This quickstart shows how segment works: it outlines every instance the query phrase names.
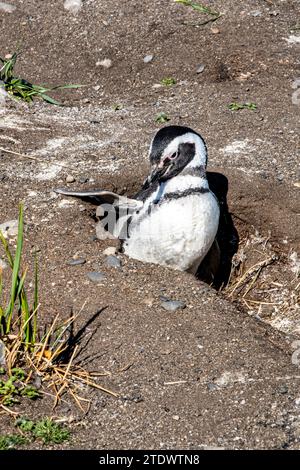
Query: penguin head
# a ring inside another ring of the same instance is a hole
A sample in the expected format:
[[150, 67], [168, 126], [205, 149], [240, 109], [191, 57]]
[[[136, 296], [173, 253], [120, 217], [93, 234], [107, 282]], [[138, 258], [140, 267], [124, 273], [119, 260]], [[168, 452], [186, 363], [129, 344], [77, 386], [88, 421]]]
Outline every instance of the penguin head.
[[185, 167], [197, 167], [202, 166], [205, 170], [207, 163], [207, 151], [205, 143], [203, 139], [198, 133], [187, 127], [179, 126], [166, 126], [157, 132], [152, 141], [150, 148], [149, 156], [151, 167], [151, 172], [148, 179], [148, 183], [163, 182], [180, 174]]

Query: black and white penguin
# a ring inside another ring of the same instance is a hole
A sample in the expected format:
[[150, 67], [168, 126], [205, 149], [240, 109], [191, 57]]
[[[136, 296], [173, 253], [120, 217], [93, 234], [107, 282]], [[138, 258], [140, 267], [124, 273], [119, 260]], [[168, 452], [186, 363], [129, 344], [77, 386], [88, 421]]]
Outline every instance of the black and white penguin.
[[206, 176], [207, 156], [207, 150], [204, 140], [198, 133], [187, 127], [177, 126], [166, 126], [158, 131], [154, 137], [150, 146], [149, 156], [150, 162], [150, 172], [143, 184], [141, 189], [132, 200], [111, 192], [99, 190], [85, 191], [71, 191], [60, 189], [55, 191], [62, 194], [84, 198], [95, 198], [104, 205], [111, 204], [118, 212], [118, 219], [111, 230], [114, 236], [122, 239], [122, 251], [130, 257], [146, 262], [167, 266], [174, 269], [196, 273], [199, 266], [214, 243], [218, 228], [220, 211], [218, 202], [214, 194], [210, 190]]

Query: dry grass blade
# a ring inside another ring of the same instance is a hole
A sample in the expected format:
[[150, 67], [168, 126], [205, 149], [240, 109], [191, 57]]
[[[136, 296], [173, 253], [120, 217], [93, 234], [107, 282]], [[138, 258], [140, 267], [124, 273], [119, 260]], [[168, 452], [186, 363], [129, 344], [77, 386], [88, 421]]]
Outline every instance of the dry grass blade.
[[[74, 328], [74, 322], [81, 314], [86, 302], [82, 306], [78, 314], [72, 316], [60, 324], [58, 322], [59, 314], [56, 315], [44, 335], [40, 338], [37, 324], [39, 308], [38, 297], [38, 284], [37, 261], [35, 265], [34, 300], [32, 308], [29, 307], [25, 287], [26, 270], [20, 276], [20, 267], [23, 243], [23, 208], [21, 204], [19, 213], [17, 246], [15, 256], [11, 252], [8, 243], [0, 231], [0, 240], [4, 248], [12, 273], [12, 280], [10, 291], [8, 307], [4, 308], [0, 305], [0, 326], [2, 332], [5, 356], [4, 380], [0, 381], [1, 386], [0, 401], [2, 412], [6, 412], [14, 416], [19, 414], [8, 407], [20, 402], [19, 399], [24, 396], [33, 399], [40, 398], [45, 394], [54, 397], [54, 407], [61, 401], [63, 393], [71, 397], [82, 411], [86, 412], [82, 404], [87, 403], [87, 410], [90, 405], [90, 400], [79, 395], [81, 389], [87, 386], [95, 388], [117, 398], [118, 394], [103, 387], [94, 382], [93, 377], [110, 375], [109, 373], [97, 372], [90, 373], [81, 366], [74, 364], [76, 358], [79, 353], [81, 338], [85, 329], [99, 315], [98, 311], [75, 335]], [[37, 376], [40, 380], [42, 386], [54, 389], [54, 395], [38, 389], [34, 384]], [[2, 279], [0, 275], [0, 292], [2, 295]]]
[[4, 412], [9, 414], [13, 416], [18, 416], [19, 414], [19, 413], [12, 410], [1, 403], [0, 404], [0, 408], [1, 408], [5, 411], [2, 411], [2, 413]]
[[[81, 397], [80, 397], [73, 392], [71, 388], [69, 391], [72, 396], [80, 409], [84, 412], [86, 413], [89, 410], [85, 410], [82, 406], [80, 402]], [[89, 409], [89, 404], [88, 407]]]
[[[233, 297], [239, 288], [241, 290], [247, 286], [246, 292], [244, 296], [251, 290], [255, 282], [263, 269], [273, 263], [277, 260], [276, 256], [272, 255], [272, 256], [261, 261], [255, 264], [251, 267], [239, 278], [237, 280], [234, 284], [230, 286], [225, 290], [228, 294], [229, 297]], [[251, 281], [249, 285], [247, 284]]]
[[54, 328], [58, 319], [58, 314], [57, 314], [54, 319], [51, 325], [43, 342], [42, 345], [41, 352], [39, 349], [36, 351], [36, 355], [38, 358], [37, 364], [38, 366], [43, 357], [46, 349], [48, 345], [50, 337], [54, 330]]
[[[116, 393], [99, 385], [93, 381], [91, 381], [88, 372], [85, 377], [75, 372], [70, 372], [69, 370], [68, 374], [71, 378], [76, 379], [83, 382], [84, 383], [98, 389], [103, 391], [106, 393], [115, 397], [119, 397], [119, 394]], [[56, 367], [56, 370], [64, 374], [65, 372], [64, 368]]]
[[66, 369], [63, 379], [64, 380], [69, 372], [70, 369], [74, 358], [76, 354], [78, 349], [78, 345], [76, 345], [73, 352], [69, 362], [66, 368]]
[[39, 304], [36, 308], [30, 315], [26, 320], [22, 326], [20, 330], [24, 332], [27, 326], [30, 322], [37, 312], [40, 306]]
[[267, 305], [279, 305], [279, 303], [274, 302], [258, 301], [260, 300], [248, 299], [244, 298], [243, 300], [247, 302], [258, 304]]
[[114, 392], [99, 385], [92, 381], [86, 379], [80, 378], [75, 376], [73, 377], [77, 378], [88, 385], [92, 387], [102, 391], [117, 398], [119, 397], [119, 394]]
[[6, 357], [7, 367], [9, 374], [11, 374], [11, 370], [14, 368], [17, 363], [18, 356], [20, 353], [22, 342], [21, 338], [17, 337], [10, 347], [11, 348], [7, 348], [7, 353]]

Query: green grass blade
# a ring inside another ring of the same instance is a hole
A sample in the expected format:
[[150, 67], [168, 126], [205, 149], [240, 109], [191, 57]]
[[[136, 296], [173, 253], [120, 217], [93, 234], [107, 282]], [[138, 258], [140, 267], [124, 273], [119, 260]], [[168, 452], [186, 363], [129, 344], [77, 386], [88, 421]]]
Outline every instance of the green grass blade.
[[207, 14], [214, 16], [220, 16], [220, 13], [211, 9], [211, 8], [205, 5], [193, 2], [192, 0], [173, 0], [176, 2], [174, 3], [179, 3], [184, 5], [192, 7], [193, 9], [202, 13]]
[[62, 106], [62, 103], [59, 102], [49, 96], [45, 94], [39, 94], [38, 96], [40, 97], [45, 101], [51, 104]]
[[48, 91], [50, 91], [60, 89], [75, 89], [80, 88], [85, 86], [87, 85], [75, 84], [68, 84], [64, 85], [61, 85], [55, 86], [47, 90]]
[[[1, 302], [2, 293], [3, 284], [2, 275], [2, 269], [0, 266], [0, 300]], [[1, 307], [1, 303], [0, 304], [0, 309]]]
[[34, 282], [34, 294], [33, 311], [34, 313], [33, 318], [32, 339], [32, 343], [35, 344], [37, 335], [37, 321], [38, 301], [38, 293], [39, 295], [38, 288], [38, 264], [37, 255], [35, 252], [35, 261]]
[[21, 278], [21, 279], [18, 280], [17, 293], [16, 297], [19, 297], [21, 294], [22, 290], [24, 286], [25, 277], [26, 277], [27, 270], [26, 269]]
[[35, 85], [24, 79], [14, 76], [14, 69], [17, 59], [21, 52], [17, 51], [12, 56], [10, 59], [4, 59], [0, 58], [1, 63], [3, 64], [0, 69], [0, 81], [5, 82], [1, 85], [6, 90], [13, 99], [18, 100], [22, 100], [28, 103], [32, 102], [35, 98], [39, 98], [51, 104], [61, 106], [63, 105], [46, 93], [56, 90], [69, 89], [75, 89], [86, 85], [74, 84], [59, 85], [57, 86], [51, 87], [43, 85]]
[[30, 311], [25, 291], [24, 289], [21, 290], [20, 301], [20, 306], [22, 314], [22, 324], [25, 325], [24, 332], [26, 348], [27, 349], [29, 345], [32, 341], [32, 328], [30, 318]]
[[18, 232], [17, 243], [17, 247], [15, 257], [13, 263], [13, 268], [11, 289], [10, 300], [9, 304], [6, 311], [6, 319], [7, 323], [6, 328], [6, 333], [10, 332], [12, 316], [17, 294], [18, 285], [19, 281], [19, 273], [21, 257], [23, 244], [23, 206], [21, 203], [19, 210]]
[[2, 268], [0, 266], [0, 337], [4, 334], [5, 324], [5, 320], [4, 311], [1, 305], [2, 292], [3, 284], [2, 272]]
[[16, 298], [20, 299], [19, 300], [19, 321], [20, 325], [25, 323], [23, 322], [27, 321], [24, 318], [24, 310], [22, 304], [22, 293], [24, 289], [24, 284], [27, 271], [25, 271], [20, 279], [19, 277], [18, 280], [18, 285]]

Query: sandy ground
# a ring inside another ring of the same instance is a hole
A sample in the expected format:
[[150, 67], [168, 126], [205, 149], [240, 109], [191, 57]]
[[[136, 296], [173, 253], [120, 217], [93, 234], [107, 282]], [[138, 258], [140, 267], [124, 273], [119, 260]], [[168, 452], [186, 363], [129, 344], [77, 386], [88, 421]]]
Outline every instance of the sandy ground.
[[[66, 448], [300, 448], [300, 398], [296, 340], [300, 332], [299, 291], [299, 98], [299, 5], [297, 1], [215, 1], [208, 4], [223, 14], [216, 22], [200, 25], [208, 17], [172, 1], [84, 1], [77, 14], [65, 9], [63, 1], [9, 0], [16, 8], [11, 13], [0, 11], [0, 56], [14, 51], [21, 41], [23, 52], [17, 66], [17, 73], [31, 82], [52, 84], [79, 83], [87, 86], [77, 90], [56, 93], [66, 106], [54, 107], [38, 102], [30, 106], [7, 100], [0, 110], [0, 148], [32, 156], [32, 160], [0, 150], [0, 224], [17, 218], [19, 201], [25, 202], [25, 239], [24, 260], [31, 276], [34, 251], [39, 250], [41, 316], [46, 324], [57, 312], [63, 318], [83, 308], [77, 323], [79, 329], [99, 310], [99, 317], [86, 329], [80, 359], [88, 368], [107, 371], [111, 374], [99, 382], [120, 394], [118, 400], [99, 392], [83, 389], [82, 394], [91, 399], [90, 412], [85, 416], [69, 401], [61, 403], [53, 412], [47, 399], [20, 409], [26, 415], [48, 414], [70, 419], [72, 437]], [[101, 187], [132, 195], [147, 172], [147, 154], [151, 137], [160, 126], [155, 119], [161, 111], [170, 117], [169, 123], [187, 125], [202, 133], [208, 145], [210, 178], [216, 192], [225, 193], [235, 235], [234, 246], [224, 242], [223, 255], [228, 261], [236, 251], [230, 285], [219, 292], [189, 275], [137, 262], [120, 255], [121, 269], [109, 267], [103, 251], [114, 242], [95, 240], [94, 208], [87, 203], [58, 196], [52, 190], [57, 187], [82, 188]], [[168, 313], [161, 306], [161, 295], [186, 302], [186, 309]], [[233, 102], [255, 102], [257, 110], [229, 111], [228, 105]], [[86, 273], [95, 269], [107, 275], [101, 284], [91, 283]], [[87, 262], [76, 267], [66, 264], [74, 257], [83, 257]], [[170, 87], [161, 86], [160, 80], [172, 76], [177, 83]], [[0, 421], [1, 433], [8, 431], [10, 420], [4, 416]], [[262, 263], [260, 275], [247, 292], [256, 272], [253, 266]], [[214, 183], [216, 172], [224, 183], [221, 189]], [[154, 55], [149, 64], [143, 61], [145, 55]], [[101, 66], [104, 59], [111, 60], [110, 67]], [[74, 177], [75, 182], [66, 184], [67, 175]], [[196, 73], [202, 63], [205, 70]]]

